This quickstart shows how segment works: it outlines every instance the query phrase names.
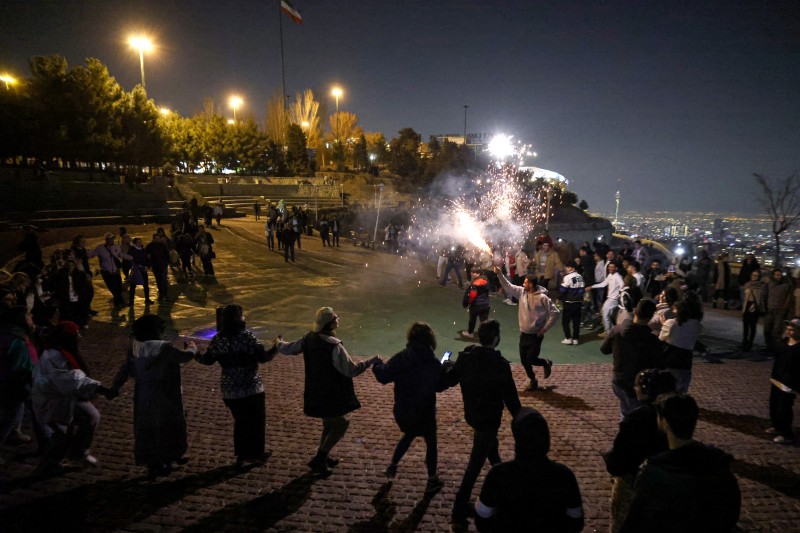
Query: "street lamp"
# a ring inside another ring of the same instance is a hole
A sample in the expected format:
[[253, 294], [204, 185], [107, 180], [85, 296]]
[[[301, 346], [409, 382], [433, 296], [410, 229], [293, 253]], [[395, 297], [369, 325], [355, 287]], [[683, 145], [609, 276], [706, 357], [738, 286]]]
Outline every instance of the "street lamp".
[[236, 96], [232, 96], [229, 101], [230, 106], [233, 108], [233, 119], [235, 123], [236, 121], [236, 112], [238, 107], [242, 105], [243, 101], [240, 97]]
[[3, 73], [0, 77], [0, 81], [4, 82], [7, 90], [9, 90], [11, 85], [15, 84], [17, 81], [14, 77], [6, 73]]
[[151, 51], [153, 47], [152, 42], [147, 37], [139, 36], [134, 36], [129, 39], [129, 43], [132, 48], [138, 49], [140, 58], [141, 80], [142, 87], [145, 88], [145, 76], [143, 58], [144, 51]]
[[336, 106], [336, 113], [340, 112], [339, 111], [339, 98], [343, 95], [343, 91], [340, 87], [336, 86], [334, 86], [331, 91], [332, 96], [336, 97], [335, 98]]
[[377, 185], [379, 192], [377, 207], [375, 227], [373, 237], [373, 249], [374, 249], [377, 236], [378, 225], [382, 200], [382, 194], [385, 184], [381, 183]]
[[159, 110], [161, 115], [163, 116], [167, 116], [170, 114], [170, 110], [169, 109], [165, 107], [161, 107]]

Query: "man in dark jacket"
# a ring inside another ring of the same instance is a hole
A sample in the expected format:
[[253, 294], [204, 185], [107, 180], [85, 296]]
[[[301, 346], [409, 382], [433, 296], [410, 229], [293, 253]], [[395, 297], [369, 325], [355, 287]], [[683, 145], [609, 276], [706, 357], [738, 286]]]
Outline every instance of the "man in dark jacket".
[[625, 533], [670, 533], [679, 531], [685, 533], [729, 532], [734, 530], [738, 521], [741, 505], [741, 495], [737, 479], [731, 471], [732, 456], [714, 447], [705, 445], [692, 439], [699, 412], [697, 404], [689, 394], [666, 394], [659, 397], [655, 403], [659, 429], [666, 434], [670, 449], [645, 461], [636, 479], [633, 500], [627, 517], [621, 531]]
[[656, 307], [652, 301], [642, 299], [634, 310], [633, 321], [622, 333], [612, 330], [612, 334], [605, 339], [600, 349], [603, 354], [613, 354], [613, 367], [612, 390], [619, 399], [621, 416], [624, 417], [641, 405], [634, 391], [634, 382], [637, 375], [640, 371], [650, 368], [664, 368], [663, 348], [660, 340], [652, 332], [649, 323], [654, 314]]
[[462, 303], [463, 307], [469, 310], [469, 315], [468, 330], [460, 332], [462, 336], [467, 337], [471, 339], [475, 338], [474, 332], [477, 321], [483, 322], [488, 319], [489, 312], [491, 307], [489, 294], [490, 290], [490, 284], [488, 279], [482, 273], [480, 269], [471, 270], [472, 282], [465, 292]]
[[322, 477], [327, 477], [332, 473], [331, 468], [340, 462], [328, 456], [330, 451], [344, 436], [349, 426], [347, 414], [362, 407], [354, 391], [353, 379], [381, 360], [377, 357], [356, 363], [352, 360], [339, 339], [334, 336], [334, 330], [339, 326], [339, 318], [331, 307], [322, 307], [316, 312], [313, 330], [300, 339], [291, 343], [281, 342], [277, 343], [279, 353], [290, 355], [303, 354], [305, 369], [304, 412], [307, 416], [322, 419], [323, 429], [319, 447], [315, 456], [308, 464], [314, 473]]
[[484, 463], [488, 459], [493, 466], [501, 461], [498, 449], [497, 431], [500, 427], [504, 405], [512, 415], [521, 407], [509, 363], [496, 348], [500, 341], [500, 324], [493, 319], [481, 324], [478, 330], [480, 345], [472, 345], [459, 354], [456, 363], [448, 367], [444, 377], [445, 384], [449, 387], [460, 383], [466, 421], [474, 430], [471, 454], [459, 489], [457, 493], [453, 510], [453, 519], [459, 521], [466, 519], [470, 511], [469, 504], [473, 487]]
[[436, 392], [443, 390], [442, 384], [443, 366], [435, 356], [436, 340], [432, 327], [425, 323], [415, 321], [408, 330], [406, 349], [393, 356], [388, 363], [377, 362], [372, 369], [377, 380], [383, 384], [394, 383], [394, 417], [403, 434], [395, 449], [390, 463], [385, 472], [388, 479], [395, 478], [398, 464], [415, 438], [420, 435], [426, 442], [426, 455], [425, 459], [428, 475], [426, 492], [430, 493], [441, 489], [444, 484], [437, 475], [438, 453], [437, 449]]
[[786, 338], [777, 349], [770, 380], [772, 384], [769, 403], [772, 427], [768, 429], [768, 433], [777, 434], [773, 441], [780, 444], [792, 444], [794, 440], [794, 435], [792, 427], [793, 415], [793, 404], [800, 388], [800, 318], [785, 322]]
[[164, 238], [158, 234], [153, 234], [152, 240], [145, 248], [151, 266], [158, 290], [158, 301], [166, 301], [169, 289], [168, 273], [169, 269], [169, 249]]
[[515, 442], [515, 459], [492, 467], [487, 476], [475, 508], [477, 530], [504, 533], [527, 532], [544, 532], [577, 533], [583, 529], [584, 517], [581, 494], [575, 475], [568, 467], [550, 460], [547, 456], [550, 446], [550, 435], [547, 422], [538, 411], [526, 407], [519, 409], [512, 422], [512, 430]]
[[279, 239], [283, 245], [285, 262], [288, 262], [291, 254], [291, 261], [295, 263], [294, 244], [299, 234], [295, 232], [292, 227], [291, 223], [287, 223], [282, 231]]

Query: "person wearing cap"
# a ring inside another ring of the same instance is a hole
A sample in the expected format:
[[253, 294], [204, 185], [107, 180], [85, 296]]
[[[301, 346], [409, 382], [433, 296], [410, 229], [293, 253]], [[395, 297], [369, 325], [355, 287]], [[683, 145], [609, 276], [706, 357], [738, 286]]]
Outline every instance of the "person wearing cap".
[[543, 338], [545, 333], [555, 322], [560, 312], [544, 291], [539, 290], [536, 275], [527, 274], [521, 287], [510, 283], [497, 266], [493, 267], [501, 285], [509, 297], [514, 297], [519, 301], [518, 310], [518, 320], [520, 332], [519, 350], [521, 362], [530, 381], [526, 390], [531, 391], [538, 389], [538, 382], [533, 370], [533, 366], [544, 366], [544, 378], [548, 379], [552, 370], [552, 361], [540, 357]]
[[569, 467], [551, 460], [547, 457], [550, 447], [550, 434], [547, 422], [537, 410], [523, 406], [515, 415], [512, 422], [512, 431], [515, 443], [515, 459], [493, 466], [487, 475], [475, 508], [477, 529], [482, 532], [498, 532], [549, 531], [565, 533], [576, 533], [582, 531], [584, 524], [584, 514], [581, 493], [575, 476]]
[[321, 307], [316, 313], [312, 331], [294, 342], [278, 342], [278, 352], [287, 355], [303, 354], [305, 368], [304, 413], [309, 417], [321, 419], [323, 428], [319, 446], [315, 455], [308, 464], [314, 473], [322, 477], [328, 477], [332, 472], [331, 468], [340, 462], [329, 455], [334, 446], [343, 438], [349, 426], [348, 413], [362, 407], [354, 391], [353, 378], [361, 374], [382, 360], [377, 356], [365, 361], [355, 362], [345, 349], [342, 342], [334, 334], [339, 325], [339, 318], [331, 307]]
[[276, 352], [275, 343], [268, 350], [246, 327], [245, 317], [241, 306], [233, 303], [223, 307], [220, 330], [214, 336], [203, 354], [198, 354], [196, 358], [198, 363], [210, 366], [217, 362], [221, 366], [220, 387], [224, 403], [231, 412], [234, 420], [234, 451], [237, 457], [236, 464], [241, 467], [244, 463], [263, 463], [269, 454], [265, 450], [266, 408], [265, 403], [265, 390], [259, 374], [258, 364], [272, 361]]
[[120, 271], [123, 260], [132, 260], [131, 256], [123, 253], [119, 245], [115, 244], [115, 235], [109, 232], [105, 234], [104, 243], [87, 252], [87, 258], [97, 257], [99, 261], [101, 275], [113, 298], [113, 304], [117, 310], [126, 307], [122, 295], [122, 281]]
[[88, 367], [81, 355], [78, 344], [80, 327], [72, 322], [60, 322], [49, 331], [44, 340], [45, 351], [41, 355], [33, 373], [32, 402], [37, 419], [50, 427], [53, 432], [51, 443], [36, 470], [44, 473], [54, 471], [65, 457], [88, 466], [95, 466], [99, 461], [88, 452], [101, 416], [91, 401], [98, 394], [111, 396], [111, 390], [103, 387], [100, 382], [87, 376]]
[[567, 273], [563, 278], [559, 290], [563, 304], [562, 311], [562, 325], [565, 337], [561, 344], [579, 345], [581, 313], [585, 290], [585, 286], [583, 278], [577, 271], [577, 264], [575, 260], [571, 260], [566, 263], [565, 268]]
[[654, 403], [658, 429], [667, 436], [669, 449], [647, 459], [641, 467], [635, 481], [633, 498], [620, 533], [726, 532], [735, 531], [741, 508], [741, 493], [737, 479], [730, 469], [734, 458], [724, 451], [697, 441], [693, 437], [699, 414], [699, 406], [689, 394], [669, 393], [660, 395]]
[[771, 376], [771, 389], [769, 403], [770, 417], [772, 426], [766, 431], [770, 434], [775, 434], [774, 442], [781, 444], [790, 444], [794, 443], [793, 423], [793, 405], [800, 387], [800, 317], [785, 322], [786, 337], [777, 349]]
[[181, 464], [186, 460], [182, 458], [188, 447], [185, 415], [182, 397], [180, 365], [192, 360], [198, 351], [193, 341], [187, 341], [185, 350], [177, 349], [162, 338], [167, 323], [157, 315], [143, 315], [134, 322], [132, 328], [134, 339], [124, 362], [119, 369], [112, 383], [111, 397], [118, 395], [121, 388], [130, 376], [136, 380], [133, 394], [134, 448], [135, 461], [137, 465], [147, 465], [150, 477], [170, 474], [173, 462]]
[[641, 464], [649, 457], [668, 450], [667, 438], [658, 428], [655, 408], [651, 405], [659, 395], [675, 391], [675, 379], [669, 371], [652, 368], [643, 370], [636, 375], [633, 387], [638, 407], [626, 415], [619, 423], [619, 430], [610, 449], [602, 453], [607, 470], [613, 477], [611, 504], [612, 533], [618, 532], [623, 523], [633, 495], [634, 480]]

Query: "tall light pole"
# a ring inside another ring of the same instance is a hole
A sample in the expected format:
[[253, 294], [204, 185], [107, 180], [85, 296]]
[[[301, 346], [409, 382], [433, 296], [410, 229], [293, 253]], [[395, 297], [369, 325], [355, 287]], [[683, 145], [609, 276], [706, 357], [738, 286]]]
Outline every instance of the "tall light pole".
[[378, 189], [378, 197], [376, 217], [375, 227], [373, 235], [373, 249], [375, 248], [375, 244], [377, 236], [378, 225], [382, 200], [382, 193], [384, 186], [383, 182], [382, 184], [377, 185]]
[[237, 96], [232, 96], [229, 100], [229, 105], [232, 107], [233, 111], [233, 119], [235, 123], [237, 120], [236, 114], [237, 108], [241, 106], [243, 102], [242, 98]]
[[467, 110], [469, 106], [464, 104], [464, 143], [466, 147], [468, 145], [467, 140]]
[[[339, 97], [343, 95], [343, 90], [338, 86], [334, 86], [331, 91], [332, 96], [334, 96], [336, 104], [336, 116], [335, 126], [336, 130], [335, 135], [335, 141], [337, 145], [340, 143], [339, 134]], [[337, 167], [343, 162], [338, 162]]]
[[140, 59], [141, 81], [142, 87], [145, 88], [145, 77], [143, 57], [144, 51], [148, 52], [152, 50], [153, 46], [152, 42], [147, 37], [139, 36], [134, 36], [129, 39], [129, 45], [133, 48], [138, 50]]

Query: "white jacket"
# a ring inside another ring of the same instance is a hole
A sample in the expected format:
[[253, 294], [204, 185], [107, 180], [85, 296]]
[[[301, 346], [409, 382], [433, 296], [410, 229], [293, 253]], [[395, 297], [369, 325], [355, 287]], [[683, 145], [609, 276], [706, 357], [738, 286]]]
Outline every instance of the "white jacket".
[[43, 423], [54, 423], [67, 425], [72, 422], [75, 403], [80, 400], [88, 400], [93, 397], [100, 382], [89, 378], [81, 369], [73, 369], [58, 349], [47, 349], [41, 356], [33, 374], [33, 384], [31, 396], [34, 410], [39, 421]]

